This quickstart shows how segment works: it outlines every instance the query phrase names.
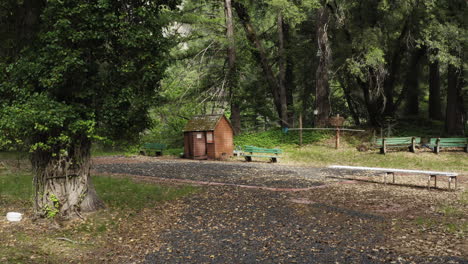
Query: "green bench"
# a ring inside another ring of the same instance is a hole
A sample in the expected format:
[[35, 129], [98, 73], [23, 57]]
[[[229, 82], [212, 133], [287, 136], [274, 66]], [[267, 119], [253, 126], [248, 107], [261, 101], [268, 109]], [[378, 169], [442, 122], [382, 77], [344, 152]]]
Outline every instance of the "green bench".
[[271, 162], [275, 163], [278, 159], [280, 154], [282, 154], [282, 150], [280, 149], [275, 149], [261, 148], [253, 146], [244, 146], [243, 150], [243, 154], [245, 158], [246, 161], [252, 161], [252, 157], [257, 157], [270, 158]]
[[468, 138], [431, 138], [429, 142], [428, 146], [434, 149], [434, 153], [438, 154], [439, 153], [441, 148], [444, 147], [457, 147], [464, 148], [464, 152], [468, 152]]
[[163, 149], [164, 151], [167, 147], [167, 145], [166, 144], [156, 143], [145, 143], [143, 146], [141, 152], [140, 150], [140, 154], [144, 155], [148, 155], [152, 152], [156, 153], [155, 154], [155, 156], [159, 156], [162, 155]]
[[409, 151], [414, 153], [416, 148], [416, 144], [420, 144], [421, 142], [421, 138], [419, 137], [392, 137], [390, 138], [377, 138], [374, 143], [376, 147], [380, 149], [380, 153], [384, 155], [387, 151], [387, 148], [393, 148], [408, 147]]

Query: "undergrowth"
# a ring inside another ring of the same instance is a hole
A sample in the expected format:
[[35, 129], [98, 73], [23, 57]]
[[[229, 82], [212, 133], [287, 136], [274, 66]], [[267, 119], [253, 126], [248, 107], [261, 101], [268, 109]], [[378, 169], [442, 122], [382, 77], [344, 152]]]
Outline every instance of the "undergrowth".
[[[275, 130], [273, 130], [256, 133], [244, 133], [234, 138], [234, 145], [239, 146], [250, 145], [258, 147], [267, 147], [265, 148], [277, 147], [285, 145], [299, 145], [299, 131], [289, 131], [285, 133], [278, 129]], [[332, 133], [325, 131], [303, 131], [303, 144], [311, 144], [330, 137]]]

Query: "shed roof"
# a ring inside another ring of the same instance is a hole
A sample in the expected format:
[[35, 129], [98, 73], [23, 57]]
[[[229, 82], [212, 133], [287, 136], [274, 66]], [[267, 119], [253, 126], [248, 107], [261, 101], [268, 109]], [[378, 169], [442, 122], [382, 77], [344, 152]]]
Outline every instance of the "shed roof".
[[194, 116], [186, 125], [183, 132], [200, 131], [213, 131], [218, 123], [220, 119], [224, 117], [224, 115], [205, 115], [201, 116]]

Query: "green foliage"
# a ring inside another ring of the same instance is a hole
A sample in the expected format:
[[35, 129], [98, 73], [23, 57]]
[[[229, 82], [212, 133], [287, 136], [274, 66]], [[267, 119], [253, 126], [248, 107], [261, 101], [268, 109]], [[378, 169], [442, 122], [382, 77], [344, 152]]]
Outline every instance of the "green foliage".
[[173, 8], [178, 1], [151, 1], [127, 4], [122, 8], [123, 3], [104, 0], [96, 2], [66, 1], [49, 1], [43, 6], [34, 11], [42, 18], [37, 23], [33, 41], [29, 43], [16, 43], [25, 47], [9, 64], [0, 64], [0, 91], [7, 96], [0, 98], [0, 147], [13, 146], [22, 146], [31, 151], [41, 150], [51, 153], [59, 153], [71, 144], [84, 139], [97, 140], [137, 141], [139, 133], [150, 125], [148, 108], [155, 104], [157, 90], [167, 64], [166, 53], [172, 43], [170, 39], [163, 36], [163, 28], [170, 20], [171, 13], [167, 7], [160, 9], [165, 3]]
[[[299, 144], [299, 131], [289, 131], [285, 134], [280, 130], [271, 130], [267, 131], [258, 133], [245, 133], [235, 137], [234, 140], [234, 144], [237, 146], [251, 145], [251, 146], [271, 148], [272, 147], [277, 147], [285, 145], [295, 145]], [[303, 144], [310, 144], [324, 139], [330, 137], [330, 133], [319, 131], [303, 131]]]
[[60, 202], [58, 198], [53, 194], [49, 194], [49, 195], [48, 199], [52, 202], [52, 206], [48, 205], [47, 205], [42, 209], [46, 212], [44, 212], [47, 218], [54, 218], [59, 212], [60, 206]]

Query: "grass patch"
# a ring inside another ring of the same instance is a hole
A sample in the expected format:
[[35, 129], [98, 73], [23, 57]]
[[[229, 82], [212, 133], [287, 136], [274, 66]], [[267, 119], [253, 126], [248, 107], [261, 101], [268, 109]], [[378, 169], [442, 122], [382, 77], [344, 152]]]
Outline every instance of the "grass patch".
[[19, 202], [30, 203], [33, 193], [33, 188], [32, 175], [23, 173], [18, 174], [14, 174], [0, 173], [0, 203], [13, 202]]
[[[152, 184], [138, 183], [126, 178], [118, 178], [93, 176], [93, 183], [98, 194], [108, 207], [116, 209], [134, 209], [139, 210], [145, 207], [152, 206], [159, 202], [172, 200], [182, 196], [187, 195], [195, 191], [197, 187], [188, 186], [170, 187]], [[5, 203], [11, 201], [29, 203], [33, 195], [33, 190], [32, 175], [26, 174], [8, 174], [4, 173], [0, 175], [0, 192], [1, 202]]]
[[436, 226], [436, 221], [432, 219], [423, 217], [419, 217], [415, 219], [415, 223], [422, 228], [428, 229]]
[[447, 217], [455, 217], [464, 215], [464, 212], [460, 209], [456, 207], [448, 205], [443, 205], [445, 206], [441, 206], [438, 210], [438, 212], [442, 214]]
[[285, 161], [296, 162], [316, 166], [325, 166], [335, 164], [342, 165], [397, 168], [408, 169], [413, 169], [443, 171], [453, 171], [464, 172], [468, 171], [468, 160], [465, 153], [461, 152], [448, 152], [437, 155], [430, 152], [411, 153], [407, 151], [401, 151], [391, 152], [385, 155], [378, 154], [378, 150], [373, 151], [361, 152], [352, 147], [344, 147], [336, 151], [332, 146], [310, 145], [302, 148], [296, 147], [290, 147], [285, 150]]
[[[289, 145], [299, 145], [299, 131], [290, 131], [285, 134], [280, 129], [262, 132], [256, 133], [244, 133], [234, 138], [234, 144], [237, 146], [251, 145], [253, 146], [269, 148], [276, 147], [281, 147]], [[322, 131], [303, 131], [303, 144], [310, 144], [330, 137], [331, 133]]]
[[177, 157], [181, 156], [179, 155], [184, 152], [184, 148], [182, 147], [180, 148], [173, 148], [167, 149], [163, 151], [163, 155], [177, 156]]
[[[129, 179], [93, 176], [93, 182], [98, 194], [107, 206], [109, 210], [101, 210], [92, 214], [87, 214], [84, 221], [78, 219], [61, 223], [61, 219], [44, 219], [33, 222], [29, 219], [32, 214], [32, 204], [31, 199], [33, 191], [31, 174], [16, 174], [3, 171], [0, 175], [0, 214], [4, 215], [8, 210], [13, 209], [25, 213], [25, 218], [20, 225], [14, 225], [4, 222], [0, 222], [0, 246], [0, 263], [69, 263], [81, 258], [86, 259], [81, 263], [95, 263], [95, 254], [99, 255], [100, 259], [107, 256], [98, 254], [115, 249], [115, 253], [123, 252], [124, 248], [120, 243], [126, 243], [126, 248], [139, 240], [140, 236], [133, 234], [136, 232], [143, 233], [155, 231], [149, 229], [154, 227], [153, 223], [163, 220], [158, 210], [153, 209], [157, 204], [166, 201], [173, 200], [197, 191], [198, 187], [184, 186], [164, 186], [153, 184], [140, 183]], [[61, 229], [51, 228], [58, 223], [63, 224]], [[66, 238], [70, 241], [61, 240], [57, 238]], [[109, 247], [109, 240], [114, 241]], [[73, 240], [77, 243], [69, 243]], [[147, 242], [141, 242], [143, 246]]]
[[109, 207], [117, 209], [132, 209], [139, 210], [145, 207], [151, 206], [162, 201], [172, 200], [177, 198], [194, 192], [197, 188], [190, 186], [174, 187], [170, 187], [151, 184], [138, 183], [126, 178], [115, 178], [103, 176], [101, 177], [93, 177], [93, 182], [96, 188], [97, 193], [101, 198]]

